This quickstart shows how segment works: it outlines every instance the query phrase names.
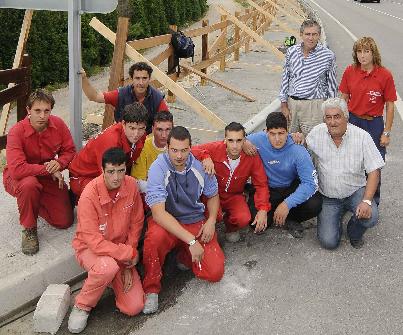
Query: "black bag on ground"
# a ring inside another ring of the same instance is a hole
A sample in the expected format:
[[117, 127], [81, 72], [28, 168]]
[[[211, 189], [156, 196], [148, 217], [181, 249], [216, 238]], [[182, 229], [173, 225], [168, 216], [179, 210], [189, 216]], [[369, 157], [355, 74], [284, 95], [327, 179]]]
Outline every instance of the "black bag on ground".
[[176, 67], [177, 68], [177, 72], [179, 75], [180, 71], [179, 58], [187, 58], [192, 57], [192, 63], [194, 60], [194, 48], [195, 46], [191, 38], [186, 36], [182, 31], [171, 32], [172, 37], [171, 38], [171, 44], [174, 50], [175, 63], [173, 68], [169, 69], [168, 73], [172, 73]]

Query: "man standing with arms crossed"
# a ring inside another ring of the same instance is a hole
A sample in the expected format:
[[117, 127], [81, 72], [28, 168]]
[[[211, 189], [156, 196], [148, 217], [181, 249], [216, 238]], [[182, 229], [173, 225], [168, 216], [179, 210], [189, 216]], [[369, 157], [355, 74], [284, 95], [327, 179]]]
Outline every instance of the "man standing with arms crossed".
[[249, 224], [251, 220], [251, 215], [243, 193], [247, 181], [251, 176], [253, 185], [256, 190], [254, 197], [257, 210], [258, 210], [252, 224], [255, 228], [256, 233], [264, 231], [267, 226], [267, 213], [270, 209], [268, 184], [263, 165], [259, 156], [248, 156], [242, 151], [242, 147], [245, 141], [245, 129], [240, 123], [232, 122], [225, 127], [225, 137], [224, 141], [211, 142], [193, 147], [192, 152], [198, 160], [203, 160], [204, 165], [209, 164], [216, 175], [218, 184], [221, 208], [225, 212], [224, 217], [224, 221], [226, 228], [226, 239], [230, 242], [237, 242], [240, 238], [239, 230]]
[[281, 110], [290, 124], [290, 133], [300, 131], [306, 136], [313, 127], [323, 121], [321, 110], [321, 105], [323, 101], [330, 97], [335, 97], [337, 93], [336, 68], [335, 57], [334, 53], [319, 42], [321, 31], [320, 25], [315, 20], [309, 19], [302, 23], [300, 30], [300, 34], [302, 42], [289, 48], [286, 54], [279, 97], [281, 104]]

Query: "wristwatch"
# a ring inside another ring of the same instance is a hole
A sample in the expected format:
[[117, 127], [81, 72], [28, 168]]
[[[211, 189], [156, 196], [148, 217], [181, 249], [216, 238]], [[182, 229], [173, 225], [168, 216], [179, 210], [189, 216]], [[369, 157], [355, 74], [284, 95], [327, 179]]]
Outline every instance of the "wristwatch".
[[389, 131], [384, 131], [383, 134], [385, 136], [390, 137], [391, 132]]
[[188, 242], [189, 247], [194, 245], [196, 242], [197, 241], [196, 238], [193, 238], [192, 240]]
[[372, 201], [370, 200], [365, 199], [361, 201], [369, 205], [370, 206], [372, 206]]

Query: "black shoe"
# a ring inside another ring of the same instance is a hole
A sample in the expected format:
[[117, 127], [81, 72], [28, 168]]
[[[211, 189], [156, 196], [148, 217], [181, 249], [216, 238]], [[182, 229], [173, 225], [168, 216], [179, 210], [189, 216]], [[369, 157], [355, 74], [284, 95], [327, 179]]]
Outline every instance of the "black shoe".
[[358, 249], [362, 248], [364, 244], [364, 242], [362, 238], [360, 239], [350, 239], [350, 243], [353, 248]]
[[295, 221], [289, 220], [287, 220], [286, 223], [286, 227], [291, 235], [295, 238], [302, 238], [304, 235], [304, 228], [301, 223]]

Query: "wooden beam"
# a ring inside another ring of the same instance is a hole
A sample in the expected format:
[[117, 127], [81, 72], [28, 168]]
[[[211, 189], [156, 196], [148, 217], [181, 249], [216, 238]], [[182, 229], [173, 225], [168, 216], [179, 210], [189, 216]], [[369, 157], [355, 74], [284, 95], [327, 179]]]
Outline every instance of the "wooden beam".
[[24, 82], [7, 88], [1, 91], [0, 92], [0, 101], [7, 103], [11, 102], [15, 100], [20, 96], [22, 96], [25, 92], [26, 94], [27, 87], [27, 83]]
[[26, 66], [22, 68], [8, 69], [4, 70], [0, 70], [0, 84], [4, 84], [3, 85], [11, 83], [15, 84], [18, 83], [25, 81], [27, 76], [29, 72], [29, 70]]
[[[128, 42], [129, 45], [137, 50], [144, 49], [156, 46], [163, 44], [169, 44], [171, 39], [171, 34], [166, 34], [164, 35], [160, 35], [152, 37], [141, 39]], [[183, 31], [185, 35], [190, 37], [194, 37], [209, 33], [223, 28], [229, 25], [232, 25], [233, 23], [229, 21], [219, 22], [210, 26]]]
[[[240, 38], [240, 30], [238, 26], [235, 26], [234, 31], [234, 41], [235, 43], [239, 42]], [[239, 61], [239, 57], [240, 49], [239, 47], [236, 47], [234, 51], [234, 59], [235, 61]], [[235, 18], [236, 16], [239, 20], [240, 14], [240, 12], [238, 11], [235, 12]]]
[[209, 54], [211, 55], [215, 53], [222, 45], [223, 44], [223, 40], [226, 38], [226, 34], [225, 32], [221, 32], [220, 34], [213, 43], [209, 49]]
[[[202, 60], [205, 60], [209, 58], [208, 43], [208, 34], [203, 34], [202, 37]], [[207, 20], [203, 20], [202, 22], [202, 26], [204, 27], [209, 25], [209, 21]], [[203, 77], [201, 80], [201, 85], [204, 86], [206, 85], [206, 81]], [[207, 68], [200, 69], [202, 70], [200, 71], [207, 75]]]
[[[12, 68], [18, 68], [21, 64], [26, 44], [28, 38], [33, 14], [33, 10], [26, 10], [21, 28], [20, 34], [17, 46]], [[11, 105], [6, 103], [3, 107], [0, 120], [0, 136], [4, 135], [8, 120]], [[10, 84], [9, 87], [13, 86], [13, 84]]]
[[23, 120], [27, 114], [26, 105], [27, 107], [27, 101], [31, 92], [32, 78], [31, 79], [32, 59], [30, 55], [24, 54], [21, 64], [22, 67], [26, 67], [28, 69], [27, 76], [25, 81], [26, 87], [25, 95], [22, 95], [17, 98], [17, 122]]
[[[125, 48], [126, 43], [128, 34], [129, 24], [129, 18], [125, 17], [119, 17], [118, 20], [116, 38], [114, 48], [112, 63], [110, 71], [110, 76], [109, 80], [108, 91], [111, 91], [117, 89], [123, 81], [124, 74], [123, 73], [123, 67]], [[105, 110], [104, 114], [103, 119], [102, 129], [105, 129], [114, 123], [114, 114], [115, 108], [109, 104], [105, 104]]]
[[272, 14], [265, 10], [261, 7], [257, 5], [254, 1], [250, 0], [246, 0], [250, 6], [251, 5], [253, 7], [265, 16], [275, 22], [281, 28], [285, 31], [290, 33], [293, 35], [298, 36], [298, 32], [289, 28], [288, 26], [284, 24], [274, 16]]
[[[153, 69], [153, 74], [156, 79], [175, 94], [179, 98], [201, 116], [209, 122], [217, 129], [223, 129], [225, 125], [224, 121], [212, 112], [187, 92], [147, 59], [129, 45], [127, 43], [125, 48], [126, 55], [136, 62], [142, 61], [148, 63]], [[90, 22], [90, 26], [92, 27], [113, 44], [117, 35], [97, 19], [94, 16]]]
[[[223, 40], [222, 40], [220, 49], [226, 49], [227, 47], [227, 27], [226, 27], [222, 29], [222, 33], [224, 36]], [[225, 71], [226, 57], [225, 53], [221, 58], [220, 61], [220, 68], [219, 66], [220, 71]], [[221, 20], [222, 22], [227, 20], [227, 16], [225, 15], [221, 15]]]
[[274, 1], [270, 0], [264, 0], [269, 3], [273, 6], [280, 12], [291, 18], [291, 19], [299, 24], [301, 24], [302, 20], [295, 17], [295, 15], [294, 15], [288, 11], [284, 9], [280, 6], [275, 3]]
[[207, 60], [198, 63], [194, 65], [193, 64], [193, 68], [200, 70], [203, 68], [207, 67], [221, 59], [221, 57], [225, 56], [228, 53], [232, 53], [235, 49], [235, 48], [243, 43], [247, 39], [245, 38], [241, 38], [241, 40], [237, 43], [233, 44], [230, 46], [211, 57]]
[[150, 60], [150, 62], [157, 66], [170, 56], [173, 55], [173, 48], [171, 45], [167, 45], [169, 46], [162, 52], [158, 55], [154, 57], [154, 58]]
[[[175, 67], [175, 58], [174, 54], [173, 54], [169, 56], [168, 61], [168, 71], [167, 71], [169, 74], [173, 72], [175, 72], [176, 68]], [[166, 101], [169, 103], [174, 103], [176, 100], [176, 98], [174, 94], [169, 89], [167, 94]], [[173, 31], [177, 31], [178, 30], [176, 25], [169, 25], [169, 29]]]
[[192, 68], [191, 66], [185, 65], [181, 65], [182, 67], [186, 69], [190, 72], [194, 73], [202, 78], [203, 78], [216, 84], [231, 92], [236, 94], [244, 98], [248, 101], [250, 102], [257, 101], [254, 97], [247, 95], [225, 83], [224, 82], [213, 78], [196, 69]]
[[235, 24], [240, 27], [241, 30], [245, 32], [253, 38], [256, 42], [257, 43], [263, 46], [272, 51], [277, 58], [281, 60], [285, 59], [284, 58], [284, 54], [281, 52], [273, 45], [269, 42], [265, 40], [259, 35], [248, 27], [234, 16], [232, 15], [221, 6], [219, 5], [216, 7], [220, 14], [225, 15], [227, 15], [228, 19], [230, 20]]
[[7, 136], [5, 135], [1, 136], [0, 137], [0, 150], [2, 150], [6, 148], [7, 138]]

